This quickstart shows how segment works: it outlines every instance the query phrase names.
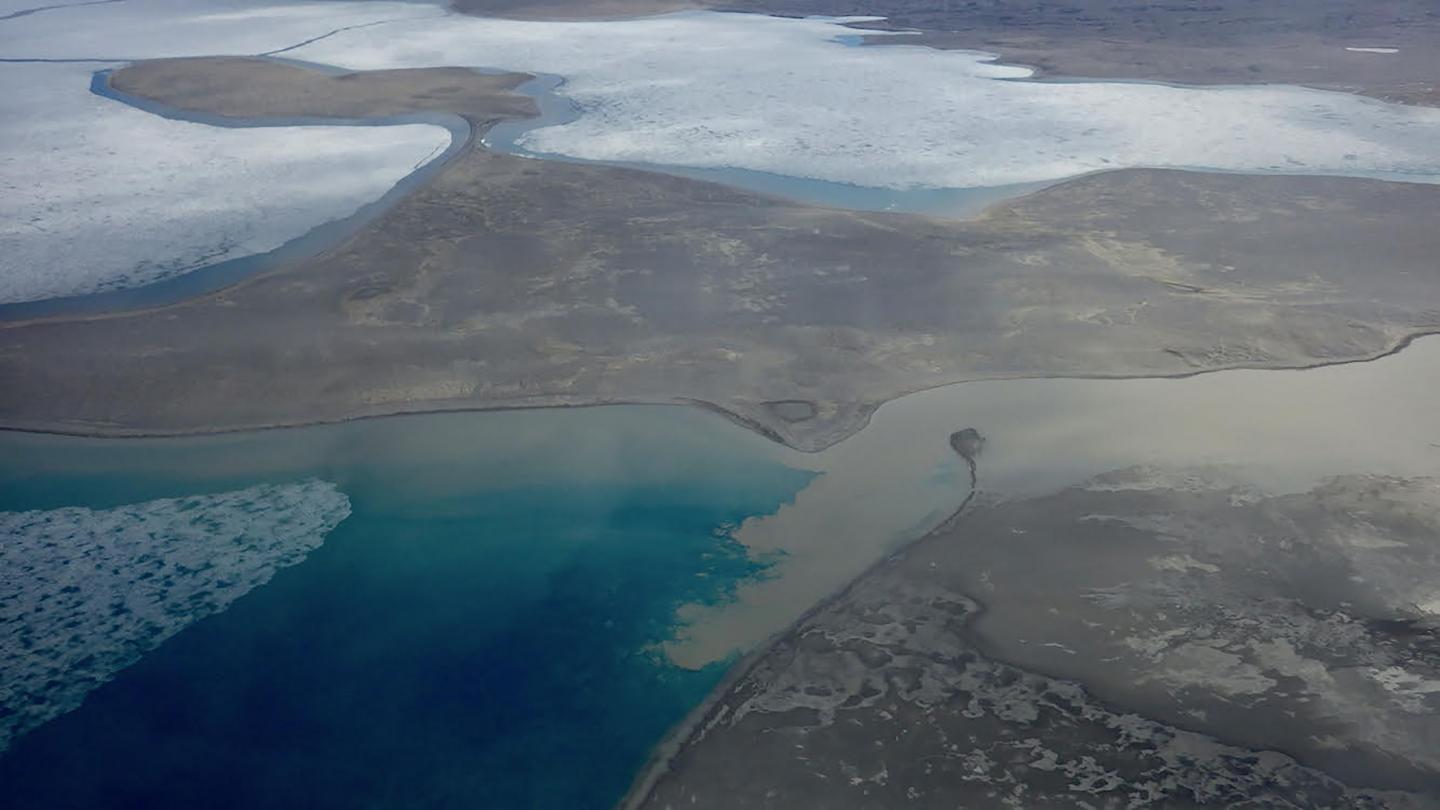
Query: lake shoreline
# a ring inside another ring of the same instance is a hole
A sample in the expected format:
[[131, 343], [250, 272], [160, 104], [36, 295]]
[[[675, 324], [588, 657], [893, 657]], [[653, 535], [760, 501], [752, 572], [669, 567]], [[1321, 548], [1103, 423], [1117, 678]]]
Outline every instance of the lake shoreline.
[[503, 412], [546, 409], [575, 409], [649, 405], [692, 407], [715, 414], [782, 446], [804, 453], [820, 453], [865, 429], [871, 413], [885, 404], [917, 393], [973, 383], [1026, 380], [1177, 380], [1230, 371], [1298, 372], [1371, 362], [1398, 354], [1418, 340], [1440, 334], [1438, 327], [1413, 331], [1387, 349], [1368, 356], [1320, 361], [1311, 364], [1233, 365], [1169, 374], [1091, 375], [1079, 374], [983, 376], [912, 389], [868, 406], [866, 417], [838, 438], [823, 444], [798, 442], [784, 436], [772, 425], [762, 420], [735, 412], [718, 403], [687, 397], [659, 398], [578, 398], [549, 397], [547, 402], [503, 402], [481, 405], [458, 403], [451, 407], [434, 407], [386, 410], [333, 418], [298, 419], [292, 422], [211, 427], [200, 429], [157, 430], [74, 426], [63, 422], [36, 422], [0, 421], [0, 432], [102, 439], [155, 439], [226, 435], [300, 429], [308, 427], [403, 417], [453, 413]]
[[[1425, 343], [1423, 349], [1427, 356], [1407, 355], [1420, 364], [1386, 371], [1370, 365], [1371, 373], [1360, 371], [1364, 367], [1352, 366], [1361, 375], [1317, 381], [1301, 389], [1303, 393], [1266, 399], [1253, 393], [1238, 398], [1237, 413], [1214, 420], [1219, 424], [1232, 425], [1233, 432], [1200, 430], [1193, 411], [1215, 410], [1215, 397], [1201, 398], [1187, 411], [1173, 413], [1149, 399], [1140, 409], [1146, 413], [1166, 414], [1140, 429], [1140, 422], [1133, 422], [1145, 438], [1135, 442], [1137, 448], [1151, 448], [1154, 444], [1146, 430], [1194, 437], [1201, 447], [1212, 440], [1215, 456], [1187, 454], [1183, 438], [1171, 449], [1135, 457], [1122, 450], [1117, 454], [1121, 460], [1086, 460], [1102, 472], [1072, 466], [1076, 459], [1039, 452], [1019, 441], [1013, 424], [995, 424], [993, 409], [1004, 400], [980, 397], [968, 402], [962, 396], [938, 397], [928, 410], [911, 408], [900, 414], [889, 413], [889, 426], [876, 425], [883, 435], [893, 434], [897, 423], [914, 424], [911, 434], [923, 428], [925, 436], [937, 436], [936, 426], [918, 418], [924, 414], [942, 413], [946, 419], [959, 419], [955, 424], [972, 423], [985, 435], [993, 428], [997, 433], [989, 438], [997, 455], [981, 458], [979, 484], [985, 497], [971, 509], [969, 501], [935, 528], [913, 537], [880, 556], [860, 574], [813, 605], [782, 630], [773, 633], [739, 660], [718, 690], [659, 746], [646, 771], [638, 775], [630, 795], [618, 806], [624, 810], [637, 810], [649, 801], [658, 782], [675, 772], [672, 766], [678, 756], [706, 746], [711, 730], [727, 722], [719, 736], [733, 732], [729, 713], [751, 696], [756, 683], [742, 684], [771, 654], [776, 643], [788, 639], [799, 649], [796, 632], [810, 623], [815, 616], [845, 601], [848, 594], [861, 583], [873, 579], [876, 572], [890, 565], [904, 565], [903, 560], [921, 548], [932, 556], [947, 554], [957, 570], [971, 570], [968, 585], [957, 592], [977, 604], [962, 629], [953, 631], [966, 645], [998, 662], [1041, 676], [1081, 682], [1100, 702], [1156, 720], [1152, 705], [1141, 708], [1116, 696], [1120, 681], [1094, 684], [1070, 671], [1056, 671], [1019, 655], [1016, 650], [1028, 651], [1031, 657], [1049, 654], [1052, 661], [1066, 661], [1065, 655], [1074, 655], [1060, 642], [1075, 643], [1065, 633], [1079, 634], [1072, 630], [1055, 630], [1051, 636], [1039, 635], [1045, 621], [1025, 612], [1029, 597], [1022, 592], [1008, 598], [1010, 615], [1030, 619], [1019, 631], [1009, 627], [993, 628], [986, 623], [986, 607], [995, 595], [985, 596], [991, 575], [989, 567], [967, 568], [967, 561], [1006, 559], [1004, 549], [1011, 544], [1028, 543], [1031, 547], [1024, 552], [1012, 552], [1014, 569], [1005, 574], [1021, 581], [1032, 573], [1044, 542], [1029, 536], [1046, 537], [1044, 531], [1056, 531], [1045, 522], [1044, 511], [1034, 517], [1034, 525], [997, 522], [986, 529], [986, 543], [977, 549], [965, 551], [967, 526], [960, 516], [1009, 510], [1016, 515], [1027, 515], [1026, 504], [1070, 497], [1078, 490], [1099, 492], [1130, 491], [1145, 493], [1164, 492], [1168, 486], [1175, 492], [1190, 492], [1195, 479], [1205, 481], [1209, 492], [1224, 492], [1226, 486], [1236, 487], [1238, 493], [1225, 507], [1210, 513], [1191, 505], [1199, 515], [1213, 514], [1218, 521], [1233, 520], [1238, 504], [1251, 504], [1254, 498], [1274, 498], [1287, 504], [1325, 490], [1331, 481], [1350, 480], [1359, 492], [1367, 492], [1365, 481], [1377, 486], [1399, 486], [1400, 482], [1428, 480], [1414, 476], [1436, 476], [1434, 442], [1427, 444], [1438, 424], [1427, 412], [1416, 422], [1414, 416], [1425, 408], [1415, 397], [1387, 391], [1396, 403], [1406, 403], [1394, 412], [1411, 417], [1397, 416], [1400, 427], [1381, 439], [1388, 445], [1354, 452], [1361, 443], [1348, 443], [1346, 447], [1320, 452], [1309, 458], [1282, 459], [1284, 447], [1299, 449], [1295, 442], [1313, 433], [1314, 423], [1327, 424], [1352, 421], [1371, 410], [1366, 398], [1375, 397], [1377, 402], [1387, 401], [1386, 377], [1396, 380], [1402, 392], [1411, 392], [1429, 378], [1429, 369], [1434, 368], [1434, 342]], [[1275, 438], [1274, 448], [1255, 441], [1248, 450], [1235, 455], [1233, 447], [1250, 442], [1269, 428], [1285, 423], [1285, 413], [1293, 414], [1295, 401], [1319, 403], [1336, 385], [1360, 392], [1334, 398], [1345, 403], [1327, 403], [1319, 409], [1335, 405], [1334, 420], [1322, 416], [1305, 422], [1308, 427], [1290, 427]], [[1316, 749], [1232, 734], [1218, 736], [1226, 744], [1285, 753], [1308, 767], [1316, 767]], [[1092, 526], [1096, 537], [1125, 536], [1109, 519], [1108, 504], [1074, 506], [1078, 526]], [[703, 774], [715, 771], [716, 759], [698, 767], [692, 758], [686, 766], [692, 770], [680, 777], [680, 783], [713, 802], [715, 794], [702, 789], [703, 779], [693, 779], [697, 770]], [[1197, 733], [1216, 735], [1215, 725], [1162, 713], [1159, 721], [1170, 727]], [[1420, 790], [1424, 785], [1410, 782], [1390, 772], [1377, 788]], [[1075, 435], [1052, 427], [1057, 415], [1046, 409], [1054, 449], [1074, 448], [1060, 437]], [[1073, 568], [1085, 568], [1078, 560], [1067, 560], [1062, 564], [1039, 565], [1057, 578]], [[1093, 434], [1113, 436], [1113, 430], [1087, 430], [1080, 448], [1105, 445], [1105, 439], [1096, 440]], [[1174, 548], [1166, 548], [1164, 528], [1149, 527], [1159, 539], [1148, 554], [1174, 553]], [[1052, 465], [1061, 471], [1038, 482], [1028, 481], [1029, 474]], [[1196, 567], [1225, 564], [1223, 555], [1200, 557], [1211, 562], [1197, 562], [1189, 556], [1182, 559]], [[1024, 392], [1012, 392], [1011, 397], [1017, 405], [1029, 396], [1042, 396], [1051, 389], [1031, 389]], [[1079, 593], [1077, 604], [1085, 604], [1106, 583], [1102, 581]], [[1116, 403], [1077, 397], [1077, 401], [1092, 409], [1103, 410]], [[1230, 395], [1238, 395], [1248, 386], [1264, 381], [1253, 378], [1234, 387], [1219, 386]], [[1191, 395], [1181, 390], [1172, 390], [1157, 402], [1185, 401]], [[1077, 419], [1076, 424], [1092, 428], [1128, 418], [1122, 415], [1106, 422]], [[1276, 414], [1257, 415], [1256, 401], [1275, 404]], [[852, 453], [853, 457], [874, 457], [873, 439], [863, 452]], [[1207, 536], [1194, 523], [1181, 523], [1199, 537]], [[1285, 389], [1284, 385], [1264, 387], [1270, 395]], [[1136, 577], [1147, 571], [1142, 553]], [[924, 561], [909, 566], [916, 571], [928, 570]], [[1195, 465], [1188, 468], [1176, 462], [1176, 455]], [[1369, 788], [1378, 786], [1362, 780], [1352, 786]], [[783, 719], [776, 717], [776, 727], [788, 727]], [[772, 706], [756, 713], [781, 712]], [[1405, 593], [1392, 598], [1403, 605]], [[1151, 516], [1158, 511], [1151, 508], [1140, 512]], [[1005, 639], [1005, 644], [997, 648], [995, 638]], [[1011, 421], [1026, 422], [1032, 414]], [[1061, 611], [1078, 609], [1074, 605], [1066, 605]], [[1049, 543], [1058, 543], [1057, 537], [1047, 537]], [[1404, 452], [1395, 452], [1398, 441]], [[1212, 483], [1206, 474], [1223, 483]], [[1027, 482], [1014, 490], [1018, 480]], [[1116, 544], [1123, 547], [1125, 540], [1117, 539]], [[1048, 650], [1059, 647], [1061, 655]], [[1247, 536], [1243, 531], [1238, 536], [1242, 541]], [[804, 705], [802, 700], [797, 700], [797, 708]], [[1072, 552], [1082, 558], [1085, 552]], [[1024, 525], [1025, 529], [1006, 527]], [[1085, 626], [1104, 627], [1097, 623]], [[838, 546], [850, 550], [843, 542]]]
[[[242, 527], [273, 511], [212, 509], [253, 488], [312, 486], [346, 501], [349, 512], [303, 562], [118, 669], [82, 684], [90, 693], [78, 710], [46, 719], [0, 758], [14, 807], [38, 806], [47, 787], [77, 793], [90, 788], [52, 782], [66, 767], [77, 737], [119, 750], [76, 775], [77, 784], [104, 789], [137, 773], [147, 794], [183, 794], [194, 782], [163, 780], [167, 762], [182, 761], [191, 780], [244, 773], [250, 794], [286, 800], [308, 788], [284, 782], [297, 756], [360, 770], [382, 782], [436, 785], [460, 795], [495, 795], [459, 789], [425, 758], [425, 741], [461, 739], [466, 777], [507, 786], [501, 794], [552, 798], [557, 784], [582, 801], [495, 801], [502, 806], [602, 808], [621, 795], [652, 744], [720, 679], [723, 668], [682, 672], [650, 652], [665, 636], [675, 604], [715, 600], [763, 566], [746, 558], [728, 537], [731, 527], [784, 505], [815, 476], [781, 448], [696, 411], [637, 407], [613, 412], [456, 415], [222, 440], [162, 440], [138, 445], [1, 435], [0, 515], [19, 527], [8, 575], [45, 594], [70, 584], [62, 577], [27, 577], [28, 543], [43, 547], [54, 570], [90, 560], [70, 550], [87, 538], [109, 549], [112, 525], [158, 510], [179, 529], [130, 533], [134, 569], [167, 550], [186, 566], [172, 574], [178, 586], [210, 570], [198, 550], [227, 513]], [[414, 752], [416, 765], [378, 771], [340, 750], [346, 742], [293, 749], [295, 728], [344, 728], [349, 722], [360, 737], [381, 727], [374, 745]], [[266, 693], [263, 745], [205, 711], [218, 694], [243, 702], [257, 688]], [[173, 727], [152, 736], [156, 694], [210, 745], [167, 748]], [[107, 567], [82, 584], [85, 595], [124, 586], [141, 571]], [[87, 641], [104, 642], [107, 612], [90, 610]], [[549, 717], [539, 736], [561, 744], [538, 745], [527, 721]], [[535, 779], [574, 758], [566, 779]], [[45, 636], [61, 649], [75, 646], [67, 632]], [[177, 677], [195, 689], [153, 689]], [[26, 614], [9, 626], [10, 638], [33, 620]], [[246, 535], [267, 543], [269, 522]], [[338, 681], [349, 699], [329, 700]], [[333, 789], [324, 805], [344, 805]], [[219, 749], [250, 756], [214, 756]]]

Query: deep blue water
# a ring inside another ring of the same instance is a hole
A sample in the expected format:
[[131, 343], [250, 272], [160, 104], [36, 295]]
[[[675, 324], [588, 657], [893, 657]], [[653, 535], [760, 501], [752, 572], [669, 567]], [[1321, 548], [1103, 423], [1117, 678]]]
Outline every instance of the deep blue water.
[[713, 416], [682, 408], [619, 407], [582, 410], [424, 416], [204, 439], [101, 441], [0, 434], [0, 510], [86, 505], [95, 507], [314, 475], [340, 483], [354, 510], [318, 550], [220, 613], [190, 626], [89, 696], [83, 707], [24, 736], [0, 760], [2, 803], [14, 808], [609, 808], [621, 796], [651, 748], [722, 677], [722, 665], [693, 673], [670, 666], [651, 647], [669, 636], [677, 604], [720, 599], [737, 581], [758, 571], [724, 530], [751, 515], [773, 512], [814, 475], [785, 465], [765, 442]]

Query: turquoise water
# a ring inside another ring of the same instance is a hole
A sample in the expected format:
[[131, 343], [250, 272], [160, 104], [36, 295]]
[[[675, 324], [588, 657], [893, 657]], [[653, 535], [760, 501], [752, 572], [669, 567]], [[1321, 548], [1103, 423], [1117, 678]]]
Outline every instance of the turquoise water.
[[0, 510], [96, 507], [313, 477], [336, 482], [351, 500], [352, 513], [312, 555], [214, 616], [196, 622], [89, 695], [82, 707], [23, 736], [0, 760], [6, 807], [327, 807], [608, 808], [621, 796], [651, 747], [722, 677], [723, 664], [692, 672], [673, 667], [652, 649], [673, 632], [674, 608], [684, 602], [721, 600], [736, 583], [759, 572], [726, 531], [748, 516], [772, 512], [814, 477], [785, 463], [786, 452], [714, 416], [685, 408], [628, 407], [402, 417], [332, 426], [185, 440], [86, 440], [18, 434], [0, 435]]

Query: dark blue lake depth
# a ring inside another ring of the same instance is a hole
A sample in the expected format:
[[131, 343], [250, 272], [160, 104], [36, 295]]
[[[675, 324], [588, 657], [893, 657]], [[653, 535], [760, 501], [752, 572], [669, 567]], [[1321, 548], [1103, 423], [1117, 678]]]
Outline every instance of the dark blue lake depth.
[[98, 507], [310, 477], [334, 481], [351, 500], [352, 514], [309, 557], [215, 615], [196, 622], [89, 695], [83, 706], [22, 737], [0, 760], [6, 808], [609, 808], [622, 795], [653, 745], [717, 684], [724, 667], [687, 671], [671, 666], [653, 647], [671, 635], [678, 604], [715, 601], [759, 568], [725, 532], [748, 516], [773, 512], [814, 476], [781, 463], [781, 451], [719, 418], [686, 408], [614, 408], [404, 417], [342, 425], [195, 439], [102, 441], [13, 434], [0, 437], [0, 510], [49, 509], [71, 504]]

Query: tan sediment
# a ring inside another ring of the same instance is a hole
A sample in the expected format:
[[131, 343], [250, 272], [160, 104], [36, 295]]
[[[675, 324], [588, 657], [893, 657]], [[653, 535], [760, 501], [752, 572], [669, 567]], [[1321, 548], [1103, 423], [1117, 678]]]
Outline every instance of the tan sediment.
[[[646, 764], [638, 773], [629, 790], [617, 805], [617, 810], [638, 810], [649, 796], [656, 782], [668, 772], [670, 762], [686, 743], [703, 737], [702, 727], [714, 720], [714, 712], [719, 701], [767, 655], [774, 640], [782, 638], [844, 597], [871, 572], [886, 566], [905, 553], [904, 548], [875, 561], [851, 581], [815, 604], [785, 627], [772, 634], [771, 640], [758, 645], [737, 660], [701, 703], [691, 710], [683, 720], [667, 732], [666, 736], [654, 749]], [[913, 543], [917, 543], [935, 534], [952, 530], [970, 505], [976, 489], [973, 482], [960, 507], [939, 526]]]
[[[798, 495], [793, 505], [805, 513], [788, 523], [781, 514], [754, 519], [771, 525], [759, 534], [761, 555], [774, 550], [763, 541], [773, 536], [782, 540], [784, 557], [769, 579], [736, 593], [737, 617], [770, 636], [747, 639], [745, 649], [762, 650], [807, 622], [802, 616], [777, 635], [766, 617], [813, 614], [839, 597], [830, 595], [818, 609], [809, 597], [814, 581], [811, 568], [827, 568], [831, 556], [859, 561], [902, 558], [914, 547], [947, 548], [958, 568], [968, 559], [1003, 555], [1004, 531], [992, 532], [991, 545], [968, 552], [953, 515], [934, 530], [908, 535], [906, 520], [890, 520], [890, 533], [864, 529], [860, 544], [847, 534], [875, 504], [909, 500], [943, 454], [945, 432], [970, 424], [993, 437], [979, 465], [984, 505], [1063, 490], [1111, 469], [1171, 471], [1202, 460], [1252, 487], [1275, 494], [1301, 492], [1334, 475], [1356, 472], [1389, 477], [1433, 476], [1439, 468], [1433, 449], [1420, 440], [1440, 428], [1428, 398], [1439, 355], [1433, 338], [1406, 353], [1407, 340], [1386, 358], [1294, 372], [1232, 373], [1177, 383], [1150, 380], [1092, 383], [1070, 380], [964, 384], [907, 397], [886, 406], [867, 430], [830, 454], [812, 488], [832, 484], [828, 499]], [[705, 712], [693, 716], [668, 740], [635, 789], [643, 794], [666, 771], [662, 757], [672, 756], [686, 741], [701, 745], [712, 722], [724, 719], [712, 694]], [[734, 620], [700, 631], [699, 659], [730, 648]], [[1349, 439], [1316, 439], [1334, 427], [1364, 423], [1378, 406], [1387, 418]], [[756, 663], [751, 653], [727, 682], [727, 691]], [[1016, 557], [1015, 577], [1022, 578], [1038, 550]], [[968, 595], [987, 581], [983, 566], [972, 569]], [[1033, 662], [1015, 660], [1018, 641], [1001, 658], [1036, 671]], [[747, 547], [755, 527], [747, 523], [735, 537]], [[1030, 626], [1024, 632], [999, 636], [1035, 640], [1040, 631]], [[845, 589], [870, 576], [877, 562], [858, 574]], [[1011, 595], [1006, 597], [1020, 613], [1027, 597]], [[1095, 508], [1093, 518], [1100, 527], [1109, 513]], [[896, 549], [894, 531], [913, 541]], [[732, 709], [746, 693], [725, 696]], [[897, 474], [895, 460], [909, 466], [912, 472]], [[1063, 576], [1064, 566], [1051, 566], [1052, 575]]]

